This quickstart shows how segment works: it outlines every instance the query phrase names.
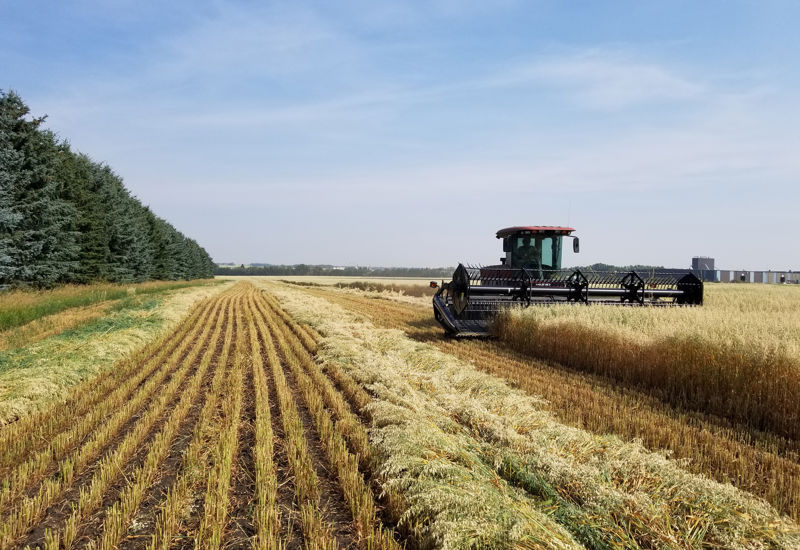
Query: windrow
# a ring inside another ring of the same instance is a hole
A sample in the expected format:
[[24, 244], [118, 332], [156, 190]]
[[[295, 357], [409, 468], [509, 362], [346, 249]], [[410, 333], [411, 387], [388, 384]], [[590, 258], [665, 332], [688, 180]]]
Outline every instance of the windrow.
[[293, 316], [325, 334], [319, 357], [347, 374], [369, 392], [370, 441], [376, 450], [379, 474], [385, 491], [396, 491], [404, 497], [407, 508], [402, 521], [422, 525], [423, 534], [439, 547], [503, 547], [528, 541], [595, 548], [674, 547], [678, 548], [723, 547], [727, 548], [794, 547], [800, 544], [800, 531], [795, 523], [779, 514], [765, 502], [735, 488], [687, 472], [677, 463], [634, 443], [626, 443], [613, 436], [599, 436], [561, 424], [542, 409], [542, 402], [428, 345], [416, 343], [397, 330], [378, 329], [327, 301], [271, 284], [270, 289]]

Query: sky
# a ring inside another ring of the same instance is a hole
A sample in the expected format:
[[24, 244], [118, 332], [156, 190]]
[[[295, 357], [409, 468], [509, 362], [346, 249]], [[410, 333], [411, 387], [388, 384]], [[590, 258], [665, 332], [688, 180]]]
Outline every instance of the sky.
[[216, 262], [395, 266], [436, 266], [497, 263], [503, 249], [494, 232], [513, 225], [570, 225], [581, 238], [581, 253], [564, 252], [565, 266], [598, 262], [689, 267], [692, 255], [712, 256], [720, 269], [800, 269], [800, 93], [800, 42], [797, 37], [800, 3], [792, 1], [557, 1], [469, 0], [393, 1], [339, 0], [332, 2], [81, 0], [0, 0], [0, 89], [18, 91], [35, 115], [47, 114], [47, 126], [78, 150], [112, 167], [136, 197], [208, 250]]

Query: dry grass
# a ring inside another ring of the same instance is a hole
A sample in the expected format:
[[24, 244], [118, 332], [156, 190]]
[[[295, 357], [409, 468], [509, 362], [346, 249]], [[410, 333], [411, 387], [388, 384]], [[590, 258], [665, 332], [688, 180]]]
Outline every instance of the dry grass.
[[681, 308], [661, 309], [566, 306], [547, 306], [514, 311], [499, 318], [494, 326], [495, 334], [512, 349], [540, 359], [555, 361], [566, 367], [607, 377], [627, 386], [639, 388], [676, 407], [717, 415], [758, 430], [766, 430], [791, 439], [800, 440], [800, 289], [782, 286], [714, 285], [709, 289], [707, 303], [703, 308]]
[[[468, 464], [470, 474], [480, 473], [482, 467], [527, 492], [529, 506], [548, 506], [548, 520], [530, 533], [549, 532], [555, 520], [585, 545], [596, 547], [758, 547], [763, 544], [789, 548], [800, 544], [800, 533], [794, 523], [781, 517], [766, 503], [735, 489], [686, 472], [679, 464], [642, 448], [639, 443], [626, 443], [610, 436], [597, 436], [561, 424], [542, 411], [542, 402], [425, 345], [416, 344], [397, 332], [373, 328], [330, 304], [293, 290], [275, 291], [292, 313], [325, 333], [323, 356], [372, 392], [372, 442], [381, 453], [386, 484], [401, 491], [414, 511], [425, 514], [427, 535], [445, 537], [454, 531], [454, 523], [440, 532], [436, 512], [461, 507], [453, 519], [472, 519], [463, 532], [497, 530], [508, 524], [498, 518], [488, 526], [482, 523], [492, 512], [469, 510], [476, 503], [459, 492], [458, 468]], [[448, 497], [437, 495], [429, 484], [431, 468], [438, 473], [436, 480], [447, 479]], [[481, 502], [492, 501], [478, 480], [471, 480], [471, 495], [478, 495]], [[509, 514], [524, 507], [510, 500], [505, 504]]]
[[170, 291], [155, 297], [137, 298], [134, 307], [112, 311], [79, 329], [59, 334], [17, 349], [0, 353], [0, 425], [16, 420], [60, 397], [72, 386], [113, 366], [115, 362], [132, 355], [151, 341], [170, 331], [198, 301], [217, 294], [231, 285], [229, 283], [220, 285], [204, 285]]
[[19, 327], [0, 332], [0, 351], [12, 348], [18, 348], [42, 340], [78, 326], [86, 324], [102, 317], [113, 307], [116, 301], [110, 300], [88, 306], [70, 308], [64, 311], [37, 319]]
[[637, 390], [621, 387], [613, 381], [590, 374], [564, 368], [555, 363], [543, 363], [511, 351], [498, 341], [462, 341], [443, 338], [440, 327], [433, 320], [428, 306], [421, 308], [385, 300], [377, 300], [339, 292], [310, 290], [363, 315], [384, 327], [399, 328], [417, 340], [434, 344], [441, 350], [471, 363], [481, 370], [502, 378], [531, 394], [547, 398], [547, 407], [563, 422], [601, 434], [614, 433], [628, 440], [639, 439], [650, 449], [664, 449], [685, 462], [693, 472], [706, 474], [719, 481], [728, 482], [765, 498], [782, 512], [800, 519], [800, 467], [797, 443], [771, 434], [733, 425], [717, 417], [679, 411], [659, 400]]
[[14, 290], [0, 293], [0, 332], [15, 328], [45, 316], [55, 314], [70, 308], [81, 307], [109, 300], [116, 300], [135, 294], [145, 295], [171, 289], [177, 289], [206, 284], [212, 284], [214, 280], [200, 280], [196, 281], [154, 281], [131, 284], [64, 285], [50, 290]]

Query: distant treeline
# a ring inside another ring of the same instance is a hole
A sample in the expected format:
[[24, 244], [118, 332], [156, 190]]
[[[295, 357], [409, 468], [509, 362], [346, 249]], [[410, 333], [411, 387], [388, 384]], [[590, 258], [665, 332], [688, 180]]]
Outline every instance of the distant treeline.
[[635, 271], [639, 273], [645, 273], [651, 271], [658, 271], [662, 272], [670, 270], [662, 266], [639, 265], [619, 266], [601, 263], [596, 263], [588, 266], [579, 266], [567, 268], [566, 269], [576, 270], [578, 269], [585, 273], [598, 272], [622, 272]]
[[215, 275], [290, 276], [338, 276], [375, 277], [415, 277], [448, 278], [453, 275], [454, 267], [436, 268], [416, 268], [412, 267], [378, 268], [350, 266], [344, 267], [335, 267], [327, 265], [313, 265], [300, 264], [296, 265], [267, 265], [230, 267], [218, 266], [215, 271]]
[[86, 155], [72, 151], [68, 142], [59, 140], [54, 133], [41, 127], [44, 119], [29, 117], [29, 110], [17, 93], [0, 91], [0, 285], [48, 287], [60, 283], [86, 283], [95, 281], [128, 282], [156, 279], [169, 280], [205, 278], [212, 276], [215, 265], [206, 251], [195, 241], [186, 237], [130, 194], [119, 177], [106, 165], [95, 162]]
[[[235, 266], [230, 264], [219, 264], [214, 271], [215, 275], [258, 276], [319, 276], [392, 277], [410, 277], [441, 278], [450, 279], [456, 267], [425, 268], [409, 267], [395, 267], [383, 268], [348, 266], [343, 267], [328, 265], [309, 265], [305, 264], [289, 265], [279, 265], [257, 264]], [[629, 266], [616, 266], [608, 264], [597, 263], [589, 266], [569, 267], [564, 269], [572, 270], [579, 269], [584, 273], [599, 272], [617, 272], [634, 270], [641, 273], [645, 273], [649, 271], [665, 271], [664, 267], [639, 265]]]

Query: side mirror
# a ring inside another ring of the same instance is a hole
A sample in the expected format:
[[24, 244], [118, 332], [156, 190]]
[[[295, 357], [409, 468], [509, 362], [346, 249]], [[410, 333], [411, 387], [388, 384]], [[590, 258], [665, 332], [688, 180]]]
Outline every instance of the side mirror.
[[573, 252], [575, 253], [579, 253], [580, 249], [579, 243], [579, 239], [578, 237], [574, 237], [573, 240]]

